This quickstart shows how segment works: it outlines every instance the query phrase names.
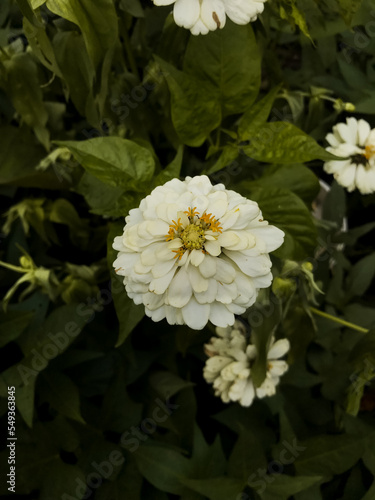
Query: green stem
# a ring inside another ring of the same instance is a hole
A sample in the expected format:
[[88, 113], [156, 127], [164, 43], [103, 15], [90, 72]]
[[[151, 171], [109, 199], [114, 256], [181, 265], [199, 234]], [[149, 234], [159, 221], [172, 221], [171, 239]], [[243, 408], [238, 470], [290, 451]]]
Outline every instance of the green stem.
[[347, 321], [341, 319], [312, 307], [310, 307], [310, 311], [315, 314], [347, 327], [360, 332], [364, 333], [368, 333], [370, 331], [369, 330]]

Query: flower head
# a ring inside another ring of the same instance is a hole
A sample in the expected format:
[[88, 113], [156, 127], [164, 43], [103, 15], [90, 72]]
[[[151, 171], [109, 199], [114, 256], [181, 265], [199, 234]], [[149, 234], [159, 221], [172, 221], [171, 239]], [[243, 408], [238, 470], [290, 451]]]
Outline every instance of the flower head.
[[147, 315], [157, 322], [165, 318], [171, 324], [185, 324], [194, 329], [201, 329], [210, 321], [217, 326], [225, 327], [234, 323], [234, 314], [241, 314], [254, 303], [259, 289], [270, 286], [272, 281], [271, 262], [268, 253], [276, 249], [283, 243], [284, 233], [264, 220], [257, 204], [228, 189], [221, 184], [213, 186], [207, 176], [195, 176], [184, 180], [174, 179], [155, 189], [141, 203], [139, 208], [131, 210], [127, 217], [123, 235], [115, 238], [113, 246], [119, 253], [114, 265], [117, 274], [124, 276], [126, 291], [136, 304], [144, 304]]
[[173, 14], [176, 24], [187, 29], [190, 29], [193, 35], [206, 34], [219, 28], [223, 28], [226, 22], [226, 15], [236, 24], [243, 25], [256, 20], [258, 15], [263, 12], [265, 0], [153, 0], [156, 6], [162, 6], [174, 4]]
[[205, 346], [206, 353], [209, 357], [204, 368], [203, 375], [206, 381], [213, 384], [215, 395], [221, 397], [222, 402], [237, 401], [243, 406], [247, 407], [251, 405], [255, 397], [261, 398], [274, 395], [281, 376], [287, 371], [288, 367], [286, 362], [278, 359], [288, 352], [290, 345], [287, 339], [276, 340], [272, 337], [267, 356], [267, 368], [266, 377], [260, 387], [256, 388], [251, 377], [251, 368], [257, 356], [257, 348], [247, 340], [245, 326], [237, 319], [233, 327], [223, 328], [216, 328], [217, 337], [212, 337], [210, 343]]
[[339, 184], [351, 191], [357, 188], [362, 194], [367, 194], [375, 192], [375, 129], [371, 129], [369, 124], [363, 119], [357, 120], [353, 117], [349, 117], [345, 123], [339, 123], [333, 127], [333, 132], [328, 134], [326, 138], [330, 146], [326, 148], [329, 152], [338, 156], [348, 157], [347, 160], [332, 160], [324, 164], [324, 170], [328, 173], [333, 174]]

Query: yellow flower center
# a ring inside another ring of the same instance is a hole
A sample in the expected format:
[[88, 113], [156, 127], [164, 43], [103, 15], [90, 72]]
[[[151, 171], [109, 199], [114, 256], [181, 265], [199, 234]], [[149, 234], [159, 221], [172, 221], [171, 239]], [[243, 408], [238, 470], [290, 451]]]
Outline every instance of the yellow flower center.
[[206, 239], [205, 236], [205, 232], [201, 225], [189, 224], [183, 231], [180, 236], [181, 239], [185, 248], [190, 250], [195, 249], [201, 249], [203, 246]]
[[170, 241], [176, 238], [180, 238], [182, 242], [182, 246], [176, 250], [171, 250], [176, 254], [175, 258], [181, 259], [185, 252], [185, 251], [200, 250], [205, 253], [204, 244], [206, 240], [205, 235], [206, 231], [211, 231], [214, 233], [222, 233], [222, 227], [219, 221], [211, 214], [204, 213], [201, 217], [195, 206], [193, 209], [189, 207], [187, 211], [184, 212], [190, 223], [184, 226], [180, 216], [177, 221], [173, 220], [169, 227], [168, 233], [166, 236], [166, 241]]
[[370, 160], [374, 155], [375, 157], [375, 145], [367, 145], [365, 148], [365, 150], [364, 155], [367, 160]]

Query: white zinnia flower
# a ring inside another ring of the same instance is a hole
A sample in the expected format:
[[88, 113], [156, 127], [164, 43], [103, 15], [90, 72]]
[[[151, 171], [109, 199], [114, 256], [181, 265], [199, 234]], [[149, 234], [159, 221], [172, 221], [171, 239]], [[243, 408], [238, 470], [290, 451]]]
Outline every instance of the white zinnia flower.
[[281, 376], [288, 370], [288, 364], [284, 361], [278, 359], [288, 352], [290, 345], [287, 339], [276, 340], [272, 337], [267, 356], [268, 363], [266, 377], [260, 387], [256, 388], [251, 377], [251, 367], [257, 355], [257, 350], [255, 346], [247, 341], [245, 328], [241, 322], [236, 320], [233, 328], [216, 328], [216, 332], [219, 337], [212, 337], [209, 344], [205, 344], [205, 351], [209, 357], [204, 368], [203, 375], [206, 381], [213, 384], [216, 396], [220, 396], [223, 402], [237, 401], [243, 406], [247, 407], [251, 405], [255, 397], [261, 398], [274, 395]]
[[356, 188], [363, 194], [367, 194], [375, 192], [375, 129], [371, 129], [369, 124], [363, 119], [358, 120], [353, 117], [349, 117], [346, 123], [339, 123], [333, 127], [333, 133], [329, 133], [325, 138], [331, 146], [326, 148], [329, 152], [338, 156], [348, 157], [348, 160], [332, 160], [324, 164], [324, 170], [328, 173], [333, 174], [338, 183], [344, 187], [350, 192]]
[[119, 253], [114, 265], [117, 274], [124, 276], [126, 291], [136, 304], [144, 304], [147, 315], [157, 322], [165, 318], [171, 324], [185, 324], [194, 329], [202, 329], [210, 320], [214, 325], [225, 327], [234, 323], [234, 314], [241, 314], [254, 303], [259, 288], [269, 287], [272, 281], [271, 262], [268, 253], [276, 249], [283, 243], [284, 233], [264, 220], [257, 204], [232, 191], [226, 190], [223, 184], [213, 186], [207, 176], [186, 177], [185, 181], [174, 179], [155, 189], [140, 204], [139, 208], [131, 210], [127, 217], [123, 235], [115, 238], [113, 246]]
[[190, 30], [193, 35], [206, 34], [219, 28], [223, 28], [225, 24], [227, 15], [235, 24], [243, 25], [256, 20], [258, 15], [264, 11], [264, 3], [268, 0], [153, 0], [154, 4], [158, 6], [164, 6], [174, 4], [173, 14], [176, 24]]

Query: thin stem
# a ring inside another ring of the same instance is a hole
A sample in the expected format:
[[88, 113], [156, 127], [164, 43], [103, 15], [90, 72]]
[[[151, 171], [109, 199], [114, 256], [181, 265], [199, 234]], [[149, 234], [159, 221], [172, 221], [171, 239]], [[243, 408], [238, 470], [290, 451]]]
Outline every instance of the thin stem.
[[347, 327], [360, 332], [364, 333], [368, 333], [370, 331], [369, 330], [347, 321], [341, 319], [312, 307], [310, 307], [310, 311], [315, 314]]

